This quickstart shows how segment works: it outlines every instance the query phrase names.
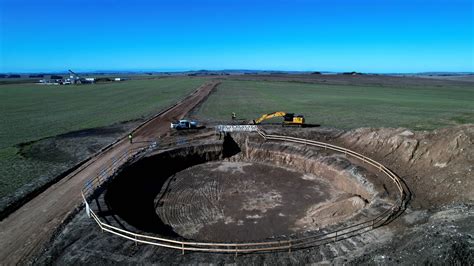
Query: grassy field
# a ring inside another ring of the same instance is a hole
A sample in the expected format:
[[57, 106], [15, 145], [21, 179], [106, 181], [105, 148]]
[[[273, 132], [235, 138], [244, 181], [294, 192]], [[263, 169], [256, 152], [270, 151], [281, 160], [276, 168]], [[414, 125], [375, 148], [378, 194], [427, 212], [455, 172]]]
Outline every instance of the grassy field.
[[204, 83], [205, 79], [177, 78], [166, 78], [154, 80], [131, 80], [126, 82], [75, 86], [48, 86], [32, 84], [22, 84], [0, 85], [0, 198], [14, 191], [19, 187], [38, 176], [57, 174], [56, 165], [46, 160], [41, 161], [24, 158], [18, 153], [19, 149], [18, 144], [37, 140], [78, 130], [101, 127], [124, 121], [146, 117], [175, 102], [197, 88]]
[[[463, 123], [474, 123], [474, 86], [418, 86], [414, 87], [356, 86], [308, 84], [289, 82], [225, 80], [201, 107], [198, 113], [198, 117], [222, 120], [229, 120], [232, 112], [236, 112], [239, 118], [251, 120], [257, 118], [262, 114], [277, 111], [295, 112], [305, 115], [307, 122], [319, 124], [323, 126], [347, 129], [362, 127], [405, 127], [417, 130], [428, 130]], [[279, 122], [282, 118], [271, 121]]]

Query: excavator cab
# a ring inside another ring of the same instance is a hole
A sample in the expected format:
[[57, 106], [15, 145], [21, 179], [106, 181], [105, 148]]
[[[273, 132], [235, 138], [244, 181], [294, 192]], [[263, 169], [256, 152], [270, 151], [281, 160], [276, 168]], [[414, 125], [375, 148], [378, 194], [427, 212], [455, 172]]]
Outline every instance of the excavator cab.
[[284, 117], [284, 119], [283, 123], [289, 125], [301, 125], [305, 123], [303, 115], [296, 115], [293, 113], [286, 113]]
[[296, 124], [304, 124], [305, 122], [304, 116], [302, 115], [298, 115], [293, 118], [293, 123]]

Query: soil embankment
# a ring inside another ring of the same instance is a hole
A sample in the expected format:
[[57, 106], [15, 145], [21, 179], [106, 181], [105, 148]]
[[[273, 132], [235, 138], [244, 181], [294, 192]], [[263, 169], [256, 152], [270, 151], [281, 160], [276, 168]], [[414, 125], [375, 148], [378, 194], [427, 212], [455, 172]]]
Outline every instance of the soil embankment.
[[428, 132], [415, 132], [405, 129], [372, 129], [368, 128], [349, 131], [340, 136], [338, 142], [342, 142], [346, 146], [359, 150], [388, 165], [403, 177], [412, 191], [413, 198], [411, 205], [416, 208], [434, 208], [457, 203], [474, 203], [474, 155], [474, 125], [464, 125], [451, 128], [446, 128]]
[[387, 166], [400, 176], [406, 182], [412, 193], [411, 207], [420, 208], [436, 208], [450, 204], [463, 203], [474, 203], [474, 179], [472, 178], [474, 170], [474, 124], [467, 124], [454, 127], [445, 128], [432, 131], [413, 131], [403, 128], [363, 128], [347, 131], [332, 129], [307, 129], [299, 131], [283, 129], [276, 127], [266, 129], [268, 133], [281, 134], [322, 141], [345, 147], [365, 155]]

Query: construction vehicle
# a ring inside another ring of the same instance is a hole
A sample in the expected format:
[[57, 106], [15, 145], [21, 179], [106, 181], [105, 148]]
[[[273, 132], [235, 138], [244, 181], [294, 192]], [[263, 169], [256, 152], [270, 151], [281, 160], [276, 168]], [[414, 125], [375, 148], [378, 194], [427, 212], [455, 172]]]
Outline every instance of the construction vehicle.
[[276, 117], [283, 117], [284, 119], [283, 123], [281, 124], [284, 126], [288, 125], [289, 126], [302, 126], [305, 124], [305, 120], [303, 115], [295, 115], [294, 113], [278, 112], [272, 112], [274, 113], [265, 114], [256, 120], [253, 120], [253, 124], [260, 124], [262, 121]]
[[194, 129], [198, 128], [198, 122], [194, 121], [184, 120], [181, 120], [171, 123], [171, 128], [174, 129], [180, 130], [187, 129]]

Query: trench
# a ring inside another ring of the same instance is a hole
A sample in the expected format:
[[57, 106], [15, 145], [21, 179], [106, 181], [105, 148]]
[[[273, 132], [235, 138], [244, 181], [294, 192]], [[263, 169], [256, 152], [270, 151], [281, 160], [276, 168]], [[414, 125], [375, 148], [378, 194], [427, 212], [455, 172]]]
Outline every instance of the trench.
[[317, 149], [309, 151], [305, 147], [263, 143], [243, 137], [226, 135], [223, 141], [215, 141], [162, 151], [153, 152], [122, 169], [108, 186], [104, 194], [104, 199], [110, 212], [128, 226], [140, 231], [167, 237], [218, 242], [237, 241], [253, 241], [271, 239], [313, 231], [349, 220], [370, 207], [371, 203], [382, 196], [383, 184], [378, 184], [369, 171], [338, 155], [331, 154]]

